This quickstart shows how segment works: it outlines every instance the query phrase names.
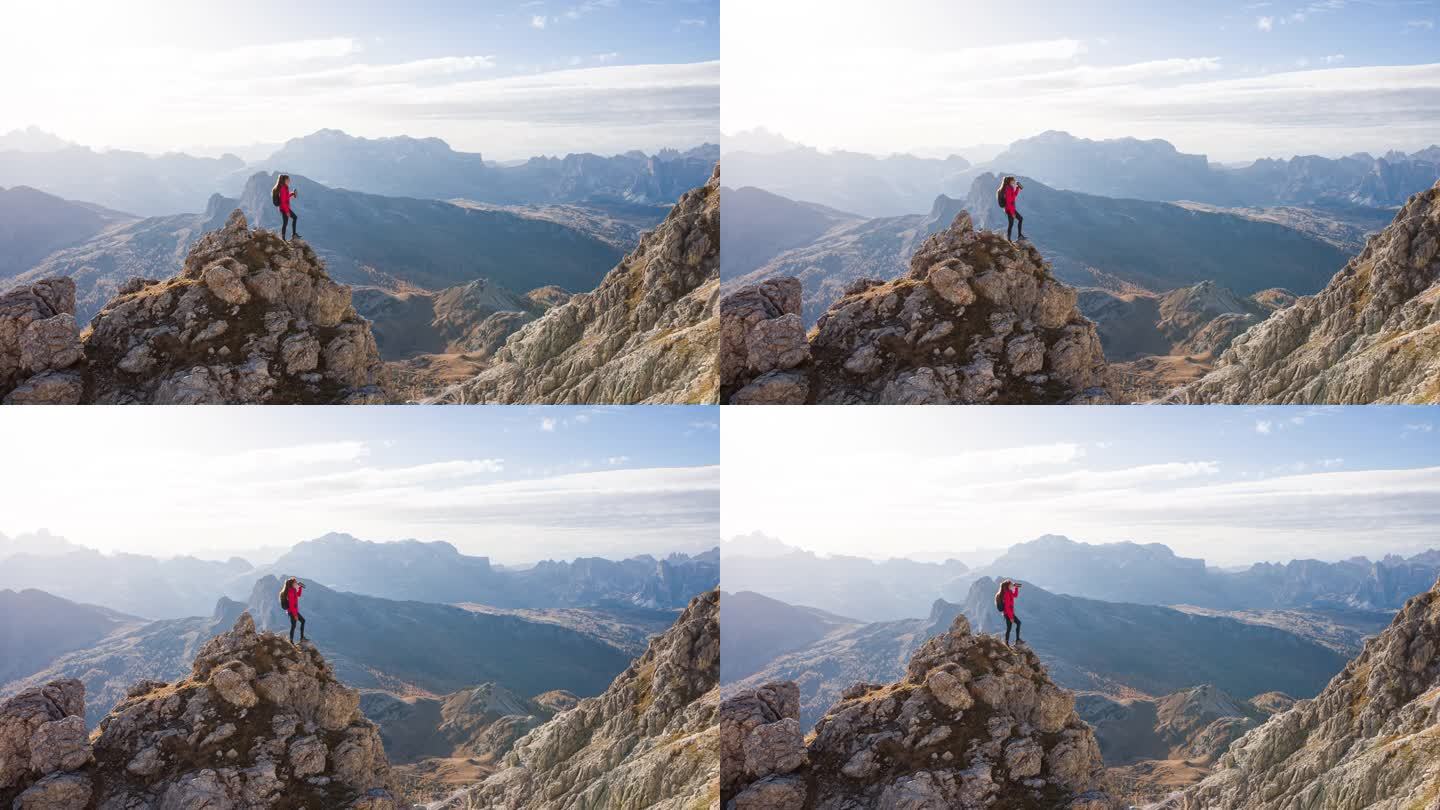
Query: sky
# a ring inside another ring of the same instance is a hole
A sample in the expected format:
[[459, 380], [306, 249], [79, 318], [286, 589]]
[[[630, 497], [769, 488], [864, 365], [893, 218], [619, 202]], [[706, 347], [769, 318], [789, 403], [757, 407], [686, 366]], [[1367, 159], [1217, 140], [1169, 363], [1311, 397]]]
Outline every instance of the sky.
[[617, 557], [712, 549], [719, 539], [718, 409], [702, 406], [414, 408], [297, 408], [188, 407], [8, 409], [0, 423], [0, 443], [11, 461], [0, 473], [0, 532], [13, 536], [43, 528], [76, 543], [109, 552], [128, 551], [162, 557], [184, 554], [223, 559], [236, 551], [289, 545], [337, 530], [371, 541], [440, 540], [506, 565], [587, 556]]
[[1164, 138], [1183, 150], [1226, 162], [1306, 154], [1343, 155], [1359, 151], [1416, 150], [1440, 140], [1440, 0], [1109, 0], [1103, 3], [1044, 0], [1005, 5], [967, 0], [790, 0], [726, 0], [723, 45], [722, 131], [728, 135], [761, 126], [807, 145], [883, 154], [908, 151], [931, 154], [971, 144], [1000, 144], [1055, 129], [1090, 138]]
[[1306, 558], [1328, 560], [1440, 549], [1440, 413], [1432, 406], [1364, 406], [1341, 408], [1206, 406], [1164, 407], [934, 407], [724, 408], [722, 437], [723, 471], [722, 537], [759, 532], [816, 553], [887, 557], [1001, 548], [1051, 533], [1090, 543], [1126, 541], [1163, 543], [1179, 554], [1226, 566]]
[[241, 7], [215, 0], [134, 0], [122, 3], [46, 0], [6, 3], [0, 28], [0, 74], [6, 77], [0, 132], [35, 126], [86, 146], [205, 153], [258, 143], [271, 144], [329, 127], [367, 138], [402, 135], [443, 138], [454, 147], [502, 160], [579, 151], [615, 153], [633, 149], [684, 148], [719, 140], [719, 0], [486, 0], [396, 3], [379, 0], [256, 0]]

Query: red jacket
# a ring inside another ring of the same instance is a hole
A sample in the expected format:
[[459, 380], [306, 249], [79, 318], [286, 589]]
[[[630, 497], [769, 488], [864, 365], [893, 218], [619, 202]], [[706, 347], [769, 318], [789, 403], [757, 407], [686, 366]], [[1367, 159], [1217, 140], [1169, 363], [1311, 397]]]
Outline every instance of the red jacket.
[[[298, 585], [287, 591], [288, 606], [288, 611], [291, 615], [298, 613], [298, 601], [303, 591], [303, 585]], [[1007, 602], [1007, 606], [1011, 603]]]
[[1013, 619], [1015, 615], [1014, 604], [1019, 592], [1012, 588], [1006, 588], [1002, 595], [1004, 612], [1005, 617]]
[[[1016, 199], [1021, 191], [1017, 183], [1004, 189], [1005, 210], [1011, 214], [1016, 213]], [[288, 206], [288, 202], [285, 202], [281, 207]], [[282, 190], [282, 195], [286, 191]], [[286, 199], [282, 196], [282, 201]]]
[[279, 189], [279, 207], [282, 212], [287, 214], [291, 213], [291, 202], [292, 193], [288, 185], [282, 185]]

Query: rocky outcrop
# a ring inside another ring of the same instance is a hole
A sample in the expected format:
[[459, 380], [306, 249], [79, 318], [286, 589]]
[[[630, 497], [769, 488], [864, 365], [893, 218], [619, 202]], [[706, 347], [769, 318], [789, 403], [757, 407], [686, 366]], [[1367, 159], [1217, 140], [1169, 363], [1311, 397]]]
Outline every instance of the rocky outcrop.
[[7, 404], [75, 404], [80, 401], [83, 387], [82, 377], [77, 368], [83, 358], [75, 316], [75, 284], [70, 278], [51, 278], [0, 295], [0, 402]]
[[1312, 808], [1316, 810], [1358, 810], [1362, 808], [1430, 808], [1440, 793], [1440, 720], [1437, 716], [1440, 691], [1440, 588], [1440, 583], [1408, 601], [1385, 631], [1367, 642], [1361, 654], [1351, 661], [1315, 699], [1301, 700], [1236, 741], [1220, 759], [1220, 768], [1209, 778], [1158, 805], [1169, 810], [1226, 810], [1230, 808]]
[[1027, 648], [1010, 648], [997, 638], [971, 634], [968, 620], [958, 615], [949, 631], [930, 639], [911, 657], [903, 680], [888, 684], [858, 683], [820, 720], [808, 741], [799, 736], [799, 692], [793, 683], [771, 684], [727, 698], [722, 708], [722, 801], [726, 810], [879, 808], [917, 810], [995, 807], [1064, 807], [1100, 810], [1114, 805], [1103, 787], [1104, 768], [1093, 732], [1075, 715], [1073, 694], [1054, 685], [1036, 656]]
[[349, 287], [330, 281], [318, 256], [302, 241], [285, 242], [268, 230], [250, 230], [243, 214], [236, 210], [221, 229], [205, 235], [191, 250], [179, 275], [163, 281], [135, 278], [97, 315], [83, 336], [89, 371], [86, 398], [98, 403], [201, 404], [297, 403], [302, 404], [376, 403], [386, 399], [380, 386], [382, 366], [369, 324], [352, 309]]
[[1212, 373], [1170, 394], [1165, 401], [1176, 403], [1335, 404], [1440, 402], [1440, 259], [1440, 183], [1432, 189], [1412, 196], [1386, 229], [1369, 240], [1363, 252], [1348, 263], [1322, 291], [1279, 311], [1234, 341]]
[[593, 292], [578, 294], [521, 328], [495, 355], [494, 364], [472, 380], [446, 390], [437, 400], [455, 403], [679, 403], [713, 403], [717, 397], [715, 354], [719, 326], [716, 311], [719, 283], [719, 169], [717, 165], [709, 183], [682, 196], [662, 225], [643, 237], [638, 247], [610, 272]]
[[694, 598], [669, 630], [652, 640], [649, 648], [598, 697], [584, 699], [518, 741], [505, 759], [505, 768], [481, 784], [431, 807], [438, 808], [492, 807], [522, 810], [541, 808], [548, 810], [686, 810], [718, 807], [719, 744], [716, 723], [719, 704], [719, 591], [711, 591]]
[[83, 721], [84, 689], [78, 681], [59, 681], [28, 691], [0, 705], [0, 802], [12, 802], [15, 808], [203, 808], [334, 807], [392, 810], [397, 806], [388, 788], [389, 768], [377, 728], [359, 712], [359, 693], [336, 680], [327, 662], [311, 643], [295, 647], [276, 633], [258, 633], [248, 612], [228, 632], [212, 638], [197, 654], [189, 676], [173, 683], [140, 680], [87, 738]]
[[63, 277], [47, 279], [0, 296], [0, 395], [7, 404], [340, 404], [384, 402], [383, 368], [369, 323], [353, 311], [349, 287], [331, 281], [317, 255], [302, 241], [285, 242], [272, 232], [252, 229], [237, 209], [220, 229], [204, 235], [190, 251], [179, 274], [166, 280], [132, 278], [77, 337], [74, 280]]
[[1055, 279], [1037, 249], [1026, 243], [1014, 244], [995, 233], [974, 230], [969, 213], [960, 213], [949, 228], [929, 237], [911, 259], [909, 273], [892, 281], [863, 280], [853, 283], [818, 321], [803, 347], [797, 337], [800, 321], [795, 281], [777, 279], [735, 291], [722, 306], [722, 375], [726, 380], [723, 400], [733, 405], [805, 402], [824, 404], [1030, 404], [1104, 401], [1105, 360], [1094, 324], [1078, 313], [1076, 291]]

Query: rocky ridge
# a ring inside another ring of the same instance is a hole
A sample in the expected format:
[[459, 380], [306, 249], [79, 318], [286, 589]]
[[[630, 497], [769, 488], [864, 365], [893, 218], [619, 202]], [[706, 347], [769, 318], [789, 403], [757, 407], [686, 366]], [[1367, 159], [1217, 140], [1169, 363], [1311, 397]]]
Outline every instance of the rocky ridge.
[[1225, 810], [1229, 808], [1312, 808], [1330, 810], [1433, 807], [1440, 790], [1440, 721], [1437, 717], [1440, 692], [1440, 587], [1440, 583], [1409, 600], [1385, 631], [1367, 642], [1362, 653], [1348, 664], [1315, 699], [1298, 701], [1234, 743], [1220, 759], [1218, 771], [1203, 781], [1155, 806], [1167, 810]]
[[1364, 250], [1341, 270], [1319, 294], [1302, 298], [1234, 340], [1212, 373], [1167, 395], [1165, 402], [1194, 404], [1215, 403], [1294, 404], [1430, 403], [1440, 401], [1440, 291], [1440, 185], [1412, 196], [1386, 229], [1368, 241]]
[[331, 281], [313, 250], [302, 241], [286, 242], [270, 231], [250, 229], [243, 214], [236, 210], [221, 229], [206, 234], [191, 249], [179, 274], [166, 280], [131, 279], [78, 336], [74, 327], [74, 282], [67, 278], [46, 279], [0, 297], [0, 389], [10, 403], [95, 404], [351, 404], [384, 402], [387, 397], [382, 385], [383, 368], [369, 323], [354, 312], [349, 287]]
[[721, 381], [723, 401], [733, 404], [1030, 404], [1104, 401], [1105, 360], [1095, 326], [1078, 312], [1076, 291], [1053, 278], [1049, 265], [1030, 243], [1012, 243], [996, 233], [975, 230], [968, 212], [961, 212], [949, 227], [930, 236], [911, 259], [909, 273], [888, 283], [866, 278], [852, 284], [806, 335], [801, 318], [799, 281], [775, 279], [736, 290], [721, 303]]
[[598, 697], [584, 699], [515, 743], [501, 771], [475, 787], [434, 805], [430, 809], [470, 807], [541, 808], [548, 810], [691, 810], [695, 808], [718, 808], [717, 781], [720, 757], [717, 727], [720, 642], [718, 590], [695, 597], [669, 630], [652, 641], [649, 648]]
[[707, 184], [682, 196], [664, 222], [642, 238], [640, 243], [592, 292], [578, 294], [519, 329], [495, 355], [493, 365], [475, 378], [445, 391], [436, 400], [451, 403], [670, 403], [710, 403], [717, 398], [713, 351], [719, 330], [715, 313], [719, 286], [720, 221], [719, 217], [720, 177], [718, 164]]
[[876, 808], [918, 810], [996, 807], [1064, 807], [1100, 810], [1114, 805], [1103, 787], [1104, 768], [1093, 732], [1075, 715], [1073, 694], [1052, 684], [1039, 660], [1028, 648], [1010, 648], [997, 638], [971, 634], [968, 620], [958, 615], [948, 631], [927, 641], [911, 657], [903, 680], [888, 684], [859, 683], [846, 690], [842, 701], [825, 714], [808, 740], [800, 735], [798, 688], [792, 683], [774, 683], [727, 698], [721, 709], [721, 792], [725, 810]]
[[276, 633], [258, 633], [248, 612], [229, 631], [211, 639], [197, 654], [189, 676], [175, 682], [139, 681], [88, 737], [84, 725], [84, 687], [77, 680], [58, 681], [24, 692], [0, 705], [0, 802], [28, 810], [176, 808], [344, 807], [368, 810], [392, 810], [397, 806], [388, 788], [389, 768], [377, 728], [359, 712], [359, 693], [336, 680], [327, 662], [311, 643], [295, 647]]

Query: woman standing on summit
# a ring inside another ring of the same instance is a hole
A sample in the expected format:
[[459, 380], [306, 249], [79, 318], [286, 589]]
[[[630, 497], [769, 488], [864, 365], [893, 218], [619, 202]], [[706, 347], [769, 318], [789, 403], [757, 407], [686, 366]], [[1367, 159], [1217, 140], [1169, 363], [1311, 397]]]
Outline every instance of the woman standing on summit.
[[1007, 239], [1011, 239], [1011, 229], [1019, 222], [1018, 237], [1022, 241], [1026, 239], [1023, 232], [1023, 217], [1016, 208], [1016, 202], [1019, 192], [1024, 188], [1017, 180], [1015, 176], [1004, 176], [1001, 187], [997, 191], [997, 201], [1007, 214]]
[[996, 597], [996, 605], [1003, 614], [1006, 626], [1005, 641], [1009, 646], [1012, 623], [1015, 634], [1015, 644], [1024, 643], [1020, 636], [1021, 622], [1015, 612], [1015, 604], [1021, 584], [1005, 578], [1000, 584]]
[[287, 225], [290, 226], [291, 239], [299, 238], [298, 229], [298, 218], [292, 210], [292, 199], [297, 195], [290, 187], [290, 177], [286, 174], [280, 174], [272, 191], [272, 203], [279, 208], [282, 218], [281, 237], [285, 239]]
[[305, 619], [298, 609], [298, 601], [303, 592], [304, 585], [296, 577], [290, 577], [285, 583], [280, 594], [280, 602], [290, 619], [290, 628], [289, 637], [292, 644], [294, 643], [294, 636], [297, 620], [299, 624], [302, 642], [306, 640], [305, 631]]

